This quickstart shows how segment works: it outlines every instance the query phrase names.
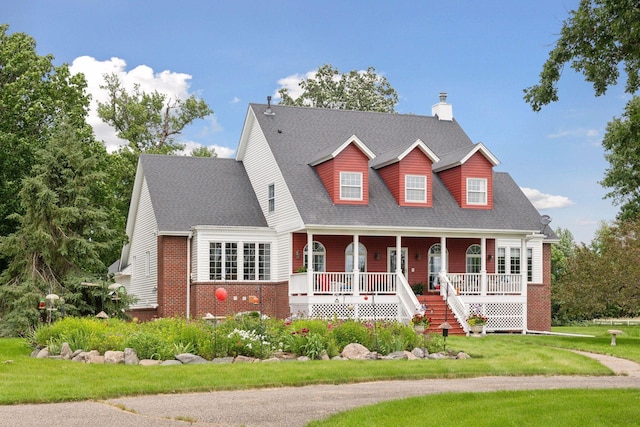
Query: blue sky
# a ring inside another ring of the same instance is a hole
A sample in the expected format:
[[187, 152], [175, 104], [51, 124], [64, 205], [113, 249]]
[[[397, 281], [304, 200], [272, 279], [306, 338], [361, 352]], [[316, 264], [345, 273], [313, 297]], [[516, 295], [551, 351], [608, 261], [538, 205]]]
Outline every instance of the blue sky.
[[[74, 71], [85, 73], [94, 99], [102, 99], [98, 88], [103, 72], [117, 72], [127, 84], [140, 83], [145, 90], [157, 89], [175, 97], [195, 93], [208, 103], [216, 114], [191, 126], [183, 135], [189, 146], [214, 146], [221, 157], [234, 155], [249, 102], [263, 103], [282, 86], [295, 87], [298, 80], [323, 64], [331, 64], [342, 72], [374, 66], [400, 94], [396, 112], [429, 115], [441, 91], [447, 92], [455, 118], [474, 142], [482, 141], [501, 162], [496, 170], [509, 172], [542, 212], [552, 217], [551, 227], [569, 228], [577, 241], [590, 242], [600, 221], [613, 219], [619, 209], [603, 197], [606, 192], [599, 184], [608, 165], [601, 144], [608, 120], [621, 115], [628, 98], [621, 85], [611, 88], [606, 96], [595, 98], [592, 87], [567, 66], [559, 87], [560, 101], [535, 114], [523, 100], [523, 89], [534, 84], [569, 10], [576, 9], [579, 0], [392, 1], [184, 1], [11, 0], [3, 2], [0, 22], [10, 24], [9, 32], [24, 32], [36, 38], [38, 53], [54, 55], [56, 64], [69, 63]], [[97, 136], [113, 148], [117, 143], [111, 131], [92, 117]]]

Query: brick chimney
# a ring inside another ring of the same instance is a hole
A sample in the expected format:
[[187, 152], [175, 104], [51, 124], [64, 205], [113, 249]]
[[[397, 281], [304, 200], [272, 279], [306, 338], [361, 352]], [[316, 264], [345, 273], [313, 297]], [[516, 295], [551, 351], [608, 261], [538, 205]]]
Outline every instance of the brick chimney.
[[432, 106], [432, 115], [437, 116], [439, 120], [451, 121], [453, 120], [452, 105], [446, 102], [447, 94], [446, 92], [441, 92], [439, 96], [440, 96], [440, 102]]

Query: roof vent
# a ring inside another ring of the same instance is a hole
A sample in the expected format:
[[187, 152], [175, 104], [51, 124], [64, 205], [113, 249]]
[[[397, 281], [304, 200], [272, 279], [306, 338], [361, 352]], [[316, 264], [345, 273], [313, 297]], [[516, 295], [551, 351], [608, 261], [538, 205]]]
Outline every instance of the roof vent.
[[452, 106], [453, 105], [446, 103], [447, 93], [442, 91], [439, 96], [439, 103], [432, 106], [432, 115], [437, 116], [439, 120], [449, 121], [453, 121]]
[[275, 114], [271, 109], [271, 96], [267, 96], [267, 102], [268, 102], [266, 111], [263, 113], [266, 115], [275, 115]]

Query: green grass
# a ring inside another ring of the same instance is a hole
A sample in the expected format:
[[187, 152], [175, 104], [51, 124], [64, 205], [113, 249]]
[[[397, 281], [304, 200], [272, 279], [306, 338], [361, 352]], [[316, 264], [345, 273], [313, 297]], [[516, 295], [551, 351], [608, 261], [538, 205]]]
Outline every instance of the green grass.
[[[28, 357], [31, 350], [20, 339], [0, 339], [0, 404], [33, 403], [110, 398], [120, 396], [163, 393], [177, 393], [317, 384], [334, 384], [395, 379], [461, 378], [491, 375], [611, 375], [611, 371], [591, 359], [560, 349], [556, 343], [546, 341], [546, 337], [534, 337], [518, 335], [494, 335], [481, 339], [466, 337], [449, 337], [448, 349], [464, 350], [473, 357], [468, 360], [366, 361], [327, 361], [185, 366], [157, 366], [91, 365], [59, 360], [41, 360]], [[640, 346], [640, 339], [629, 340], [625, 347]]]
[[449, 393], [411, 398], [386, 402], [345, 412], [317, 421], [309, 423], [308, 427], [320, 427], [325, 426], [340, 427], [365, 425], [372, 427], [407, 425], [451, 426], [555, 426], [621, 426], [638, 425], [640, 418], [640, 389], [590, 390], [579, 390], [550, 390], [506, 391], [483, 393]]

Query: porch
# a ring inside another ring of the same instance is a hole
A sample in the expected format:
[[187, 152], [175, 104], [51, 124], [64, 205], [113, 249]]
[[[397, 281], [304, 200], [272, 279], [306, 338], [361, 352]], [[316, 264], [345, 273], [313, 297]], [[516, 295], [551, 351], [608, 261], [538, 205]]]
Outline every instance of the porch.
[[[407, 324], [415, 313], [425, 310], [428, 315], [430, 307], [420, 303], [403, 274], [392, 273], [346, 272], [302, 272], [291, 275], [289, 283], [289, 300], [293, 315], [326, 318], [384, 320], [393, 319]], [[438, 295], [445, 301], [456, 321], [461, 325], [465, 332], [469, 332], [469, 326], [466, 320], [471, 312], [481, 313], [489, 319], [485, 331], [523, 331], [526, 327], [526, 287], [522, 285], [522, 275], [503, 274], [443, 273], [438, 278], [435, 289], [430, 295]]]

